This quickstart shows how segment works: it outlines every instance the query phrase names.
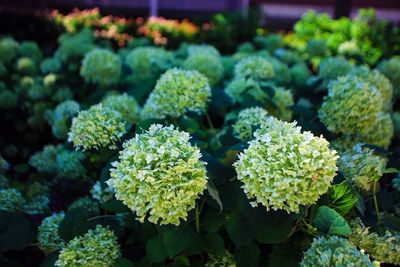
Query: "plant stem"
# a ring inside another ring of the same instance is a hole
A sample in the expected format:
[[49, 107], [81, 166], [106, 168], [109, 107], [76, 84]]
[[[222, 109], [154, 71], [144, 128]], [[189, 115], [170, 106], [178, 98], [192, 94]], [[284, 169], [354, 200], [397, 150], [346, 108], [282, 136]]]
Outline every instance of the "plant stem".
[[215, 131], [213, 124], [209, 115], [207, 111], [205, 114], [205, 115], [210, 128], [212, 132], [213, 135]]
[[87, 221], [91, 221], [104, 218], [115, 218], [118, 216], [114, 215], [100, 215], [98, 216], [92, 217], [87, 219]]
[[196, 220], [195, 218], [196, 222], [195, 222], [196, 224], [196, 231], [199, 235], [200, 231], [200, 227], [199, 216], [199, 208], [197, 203], [196, 206], [195, 214]]
[[377, 230], [379, 234], [381, 233], [380, 228], [380, 226], [381, 222], [379, 209], [377, 197], [377, 188], [378, 182], [376, 181], [374, 181], [373, 188], [373, 196], [375, 211], [377, 219]]

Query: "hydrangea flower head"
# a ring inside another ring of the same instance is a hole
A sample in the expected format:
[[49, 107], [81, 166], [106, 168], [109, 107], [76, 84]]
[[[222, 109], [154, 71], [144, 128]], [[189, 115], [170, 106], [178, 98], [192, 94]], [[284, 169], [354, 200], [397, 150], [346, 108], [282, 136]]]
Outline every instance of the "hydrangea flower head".
[[257, 100], [258, 100], [262, 101], [265, 97], [265, 92], [263, 92], [258, 83], [252, 79], [246, 79], [242, 77], [236, 77], [228, 83], [224, 90], [226, 94], [230, 97], [233, 102], [237, 103], [241, 103], [245, 101], [245, 99], [243, 96], [244, 93], [247, 92], [253, 97]]
[[188, 112], [192, 112], [202, 114], [206, 109], [211, 96], [211, 90], [206, 77], [198, 72], [193, 70], [184, 70], [173, 68], [164, 73], [158, 81], [154, 90], [150, 95], [145, 104], [142, 111], [142, 115], [145, 118], [149, 118], [162, 119], [168, 117], [172, 117], [176, 118], [181, 116]]
[[61, 69], [61, 63], [59, 59], [55, 57], [51, 57], [45, 59], [41, 62], [40, 69], [43, 74], [54, 73], [56, 73], [60, 71]]
[[85, 208], [83, 209], [87, 210], [88, 214], [94, 216], [94, 215], [98, 215], [100, 212], [100, 210], [99, 203], [97, 202], [93, 199], [88, 196], [86, 196], [77, 199], [69, 205], [68, 210], [70, 210], [78, 208]]
[[194, 208], [196, 199], [203, 191], [207, 182], [205, 163], [200, 160], [201, 154], [199, 149], [189, 143], [189, 134], [176, 130], [173, 126], [165, 127], [153, 124], [148, 131], [138, 135], [123, 144], [124, 149], [120, 152], [119, 161], [114, 163], [111, 172], [111, 178], [107, 181], [108, 185], [114, 188], [116, 192], [116, 198], [120, 200], [136, 214], [138, 220], [143, 222], [147, 216], [149, 222], [164, 224], [179, 224], [181, 219], [186, 220], [189, 210]]
[[236, 122], [232, 125], [233, 130], [233, 134], [239, 139], [243, 141], [248, 141], [252, 139], [254, 131], [258, 129], [261, 125], [268, 117], [268, 112], [264, 109], [260, 107], [254, 107], [250, 108], [247, 108], [239, 112]]
[[32, 75], [33, 74], [36, 72], [36, 65], [34, 61], [30, 58], [26, 57], [23, 57], [19, 58], [16, 64], [16, 67], [19, 73], [20, 72], [22, 74]]
[[215, 256], [211, 255], [209, 259], [205, 265], [205, 267], [236, 267], [236, 264], [234, 256], [228, 252], [226, 252], [224, 256], [220, 257]]
[[126, 131], [126, 124], [120, 112], [104, 107], [102, 104], [98, 104], [91, 107], [87, 110], [80, 111], [77, 116], [73, 118], [69, 134], [69, 141], [72, 141], [75, 147], [85, 150], [93, 148], [98, 149], [102, 147], [106, 147], [110, 149], [115, 149], [117, 143]]
[[112, 199], [115, 193], [115, 191], [112, 187], [108, 186], [103, 186], [100, 181], [96, 181], [93, 185], [90, 192], [93, 199], [97, 200], [98, 202], [102, 204]]
[[128, 95], [127, 93], [122, 93], [124, 94], [115, 95], [117, 94], [111, 94], [105, 97], [102, 101], [103, 106], [119, 112], [122, 116], [128, 123], [132, 124], [138, 121], [139, 120], [140, 112], [140, 108], [136, 100], [133, 96]]
[[104, 49], [94, 49], [86, 54], [82, 62], [80, 73], [86, 82], [90, 82], [97, 83], [101, 86], [106, 86], [116, 84], [119, 80], [121, 73], [121, 62], [120, 58], [111, 51]]
[[243, 184], [242, 188], [249, 199], [255, 199], [251, 204], [255, 206], [260, 203], [268, 209], [278, 210], [282, 209], [288, 212], [299, 212], [300, 205], [310, 205], [316, 202], [320, 196], [327, 191], [336, 173], [336, 161], [338, 157], [335, 151], [329, 150], [329, 143], [322, 137], [317, 137], [309, 132], [301, 132], [301, 127], [296, 127], [296, 123], [289, 123], [281, 121], [273, 117], [269, 117], [259, 130], [254, 133], [255, 139], [249, 142], [249, 147], [239, 155], [239, 159], [234, 165], [238, 178]]
[[315, 238], [312, 243], [310, 248], [305, 252], [302, 260], [299, 267], [308, 267], [315, 266], [326, 267], [335, 266], [348, 267], [355, 266], [376, 267], [375, 263], [371, 262], [368, 256], [363, 253], [364, 252], [358, 250], [355, 245], [354, 245], [347, 240], [343, 238], [335, 236], [329, 237], [323, 237]]
[[257, 81], [262, 80], [266, 80], [270, 79], [274, 77], [274, 73], [273, 69], [271, 65], [267, 60], [260, 56], [250, 56], [240, 60], [236, 65], [234, 73], [235, 73], [235, 77], [242, 77], [247, 79], [249, 78]]
[[345, 76], [337, 79], [329, 84], [328, 94], [325, 98], [319, 111], [319, 116], [321, 120], [332, 133], [342, 133], [348, 135], [366, 134], [374, 127], [378, 119], [378, 113], [382, 108], [382, 97], [378, 90], [362, 79], [355, 76]]
[[216, 57], [220, 57], [220, 54], [218, 50], [213, 46], [205, 44], [200, 44], [202, 45], [190, 45], [187, 47], [187, 51], [188, 57], [190, 57], [199, 54], [206, 54], [211, 55]]
[[400, 96], [400, 57], [396, 56], [398, 57], [393, 57], [387, 60], [383, 60], [378, 66], [379, 71], [385, 75], [391, 82], [393, 87], [394, 94], [395, 98]]
[[133, 50], [127, 55], [126, 59], [126, 63], [132, 72], [130, 79], [134, 85], [140, 86], [144, 86], [147, 88], [152, 88], [159, 77], [167, 70], [172, 67], [174, 59], [173, 54], [169, 52], [162, 48], [150, 47], [138, 47]]
[[19, 48], [19, 44], [12, 38], [9, 38], [8, 37], [0, 39], [0, 62], [7, 63], [11, 62], [11, 60], [15, 57], [18, 52]]
[[188, 57], [183, 63], [182, 65], [184, 69], [192, 70], [196, 70], [208, 78], [210, 86], [215, 86], [221, 79], [224, 73], [224, 69], [222, 63], [221, 58], [210, 54], [200, 53]]
[[340, 57], [330, 57], [332, 58], [327, 58], [321, 61], [321, 62], [318, 68], [318, 76], [322, 78], [324, 82], [325, 85], [328, 85], [329, 81], [334, 80], [339, 77], [342, 76], [347, 75], [350, 70], [352, 69], [352, 65], [345, 59]]
[[272, 99], [273, 103], [275, 104], [274, 106], [270, 105], [267, 105], [266, 107], [269, 113], [274, 116], [282, 120], [287, 121], [291, 121], [293, 113], [290, 107], [294, 105], [294, 98], [292, 92], [282, 87], [275, 87], [274, 90], [274, 95]]
[[64, 218], [65, 215], [63, 211], [59, 213], [55, 213], [50, 216], [45, 218], [42, 222], [38, 229], [38, 237], [37, 237], [39, 244], [39, 248], [47, 254], [49, 254], [54, 251], [63, 248], [64, 242], [59, 235], [58, 231], [59, 225]]
[[383, 112], [379, 112], [377, 116], [377, 121], [370, 130], [357, 136], [356, 139], [358, 141], [374, 145], [387, 149], [389, 147], [394, 134], [394, 127], [392, 119], [389, 113]]
[[4, 189], [0, 189], [0, 210], [12, 212], [21, 212], [25, 211], [26, 200], [24, 198], [20, 192], [13, 188], [8, 188]]
[[70, 119], [76, 115], [80, 109], [79, 103], [73, 100], [67, 100], [57, 105], [54, 111], [48, 113], [48, 120], [52, 128], [52, 132], [54, 136], [60, 139], [63, 139], [67, 137], [70, 124]]
[[385, 169], [386, 165], [386, 160], [380, 156], [374, 154], [372, 150], [366, 147], [362, 147], [362, 144], [356, 144], [352, 149], [342, 153], [340, 158], [337, 164], [339, 169], [343, 174], [346, 178], [353, 182], [356, 187], [362, 190], [367, 192], [371, 192], [373, 184], [373, 182], [377, 180], [377, 178], [381, 177]]
[[119, 258], [121, 254], [117, 238], [111, 230], [98, 224], [94, 230], [90, 230], [85, 234], [74, 238], [66, 244], [64, 248], [60, 252], [59, 257], [55, 264], [57, 267], [109, 267], [115, 266], [115, 262]]
[[358, 218], [351, 223], [353, 233], [350, 237], [351, 242], [352, 242], [361, 249], [362, 249], [367, 253], [374, 259], [382, 263], [394, 264], [395, 265], [400, 265], [400, 233], [396, 232], [392, 233], [387, 231], [382, 235], [378, 235], [377, 233], [371, 232], [369, 228], [365, 227]]

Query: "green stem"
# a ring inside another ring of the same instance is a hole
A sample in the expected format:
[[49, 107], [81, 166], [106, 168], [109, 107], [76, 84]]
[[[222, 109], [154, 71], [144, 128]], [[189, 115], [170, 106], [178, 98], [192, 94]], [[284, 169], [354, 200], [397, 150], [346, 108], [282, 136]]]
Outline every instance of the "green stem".
[[377, 197], [377, 188], [378, 182], [376, 181], [374, 181], [373, 188], [373, 198], [374, 204], [377, 220], [377, 229], [379, 234], [381, 233], [380, 228], [381, 221], [379, 209]]
[[87, 221], [91, 221], [104, 218], [115, 218], [118, 216], [114, 215], [100, 215], [98, 216], [92, 217], [87, 219]]
[[212, 122], [210, 117], [208, 113], [206, 111], [205, 115], [210, 128], [212, 132], [213, 135], [215, 132], [215, 130]]
[[199, 208], [197, 204], [196, 205], [196, 211], [195, 209], [196, 214], [195, 212], [196, 220], [195, 218], [196, 222], [195, 222], [196, 224], [196, 231], [199, 235], [200, 231], [200, 227], [199, 214]]

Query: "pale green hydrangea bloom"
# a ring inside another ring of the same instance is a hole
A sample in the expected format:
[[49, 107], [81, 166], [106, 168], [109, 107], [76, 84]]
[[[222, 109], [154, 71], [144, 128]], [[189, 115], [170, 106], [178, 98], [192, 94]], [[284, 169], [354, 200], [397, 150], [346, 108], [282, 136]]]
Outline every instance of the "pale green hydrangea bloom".
[[115, 266], [116, 260], [121, 256], [120, 248], [115, 235], [111, 230], [98, 224], [94, 230], [90, 230], [84, 235], [75, 237], [65, 245], [60, 252], [59, 257], [55, 264], [57, 267], [111, 267]]
[[147, 216], [149, 221], [154, 223], [179, 225], [181, 219], [186, 220], [188, 215], [188, 211], [195, 207], [195, 201], [203, 191], [207, 182], [205, 163], [200, 160], [201, 154], [198, 148], [189, 143], [189, 133], [177, 131], [172, 125], [168, 127], [153, 124], [144, 134], [138, 134], [132, 139], [124, 143], [124, 149], [120, 152], [119, 161], [114, 163], [111, 172], [111, 178], [107, 181], [108, 185], [114, 188], [116, 192], [116, 198], [120, 200], [136, 214], [139, 221], [143, 222]]
[[288, 212], [299, 212], [300, 205], [310, 205], [315, 203], [321, 195], [327, 191], [336, 173], [336, 161], [338, 157], [335, 151], [329, 150], [329, 143], [322, 137], [316, 137], [310, 132], [301, 132], [301, 128], [296, 126], [296, 122], [290, 123], [284, 122], [270, 116], [258, 131], [254, 133], [255, 139], [250, 142], [248, 148], [239, 155], [239, 160], [234, 164], [239, 180], [243, 182], [243, 189], [249, 199], [256, 199], [251, 204], [255, 207], [259, 202], [268, 209], [278, 210], [282, 209]]
[[100, 103], [89, 108], [88, 110], [80, 111], [77, 116], [73, 118], [69, 134], [68, 140], [72, 142], [76, 148], [85, 150], [93, 148], [98, 149], [104, 147], [111, 149], [116, 149], [116, 144], [126, 132], [126, 125], [127, 123], [119, 112], [105, 107]]
[[43, 77], [43, 81], [42, 82], [45, 87], [49, 89], [55, 89], [55, 88], [57, 81], [57, 75], [54, 74], [54, 73], [50, 73]]
[[106, 96], [102, 101], [103, 106], [119, 112], [122, 116], [128, 123], [132, 124], [136, 123], [139, 119], [140, 115], [140, 107], [134, 97], [127, 94], [128, 93], [125, 93], [121, 94], [111, 94]]
[[43, 58], [43, 54], [42, 51], [36, 42], [32, 41], [22, 41], [19, 47], [19, 55], [24, 57], [28, 57], [34, 60], [36, 64], [41, 62]]
[[19, 49], [19, 45], [13, 38], [9, 38], [8, 37], [0, 39], [0, 62], [6, 63], [6, 64], [11, 62], [13, 58], [17, 55]]
[[329, 84], [328, 95], [324, 97], [324, 100], [319, 111], [319, 116], [321, 120], [332, 133], [341, 133], [349, 135], [356, 135], [369, 133], [378, 120], [378, 113], [382, 108], [382, 98], [378, 90], [360, 78], [355, 76], [345, 76], [337, 79]]
[[101, 212], [100, 211], [99, 203], [97, 202], [93, 199], [88, 196], [84, 197], [82, 197], [77, 199], [69, 205], [68, 210], [70, 210], [78, 208], [83, 208], [87, 211], [89, 215], [97, 215]]
[[343, 136], [341, 137], [336, 139], [330, 142], [330, 148], [335, 150], [339, 152], [339, 154], [347, 151], [352, 149], [358, 142], [347, 137], [347, 136]]
[[230, 81], [224, 90], [225, 92], [231, 99], [234, 103], [242, 103], [246, 100], [245, 99], [242, 95], [246, 92], [257, 100], [262, 102], [267, 97], [265, 92], [260, 88], [259, 83], [258, 83], [252, 79], [246, 79], [242, 77], [237, 77]]
[[65, 215], [63, 211], [59, 213], [55, 213], [48, 217], [44, 218], [41, 224], [38, 229], [38, 234], [37, 238], [39, 245], [40, 249], [47, 254], [49, 254], [54, 251], [60, 249], [64, 246], [64, 242], [59, 235], [58, 230], [59, 226]]
[[40, 69], [43, 74], [54, 73], [58, 73], [61, 69], [61, 62], [58, 58], [54, 57], [50, 57], [45, 59], [41, 62]]
[[26, 202], [25, 209], [26, 213], [33, 215], [36, 214], [42, 214], [48, 211], [49, 210], [49, 206], [50, 200], [48, 196], [49, 192], [49, 187], [45, 185], [36, 182], [33, 183], [28, 186], [28, 190], [25, 195]]
[[118, 83], [119, 79], [121, 75], [121, 66], [122, 66], [120, 58], [111, 51], [104, 49], [94, 49], [86, 54], [82, 62], [82, 65], [80, 70], [80, 74], [86, 82], [90, 82], [97, 83], [101, 86], [105, 86], [112, 85]]
[[377, 121], [370, 130], [355, 137], [356, 140], [366, 143], [378, 146], [386, 149], [389, 147], [394, 134], [394, 128], [393, 124], [392, 119], [389, 113], [379, 112], [377, 116]]
[[6, 189], [0, 189], [0, 210], [12, 212], [24, 212], [25, 210], [26, 201], [20, 192], [13, 188], [8, 188]]
[[221, 58], [210, 54], [200, 53], [188, 57], [182, 64], [182, 68], [190, 70], [196, 70], [202, 74], [208, 79], [210, 86], [215, 86], [221, 79], [224, 73], [224, 69], [221, 60]]
[[337, 163], [338, 168], [342, 172], [346, 179], [349, 179], [357, 188], [366, 192], [371, 192], [372, 190], [373, 184], [378, 178], [382, 176], [384, 171], [386, 167], [386, 160], [380, 156], [374, 154], [374, 151], [366, 147], [362, 147], [362, 144], [356, 144], [352, 149], [340, 154], [340, 158]]
[[67, 100], [57, 105], [55, 109], [47, 114], [47, 119], [52, 128], [52, 132], [54, 136], [60, 139], [65, 139], [68, 135], [68, 131], [70, 126], [70, 122], [71, 118], [77, 114], [80, 109], [79, 103], [73, 100]]
[[271, 64], [274, 74], [274, 76], [272, 80], [278, 85], [284, 86], [289, 84], [291, 81], [291, 77], [290, 68], [279, 60], [275, 58], [271, 57], [267, 59], [269, 64]]
[[307, 53], [310, 58], [313, 57], [325, 57], [330, 54], [330, 52], [325, 40], [321, 39], [312, 39], [308, 41], [305, 48], [305, 52]]
[[250, 56], [240, 60], [236, 65], [234, 73], [236, 77], [242, 77], [247, 79], [249, 78], [253, 79], [257, 81], [262, 80], [266, 80], [270, 79], [274, 77], [274, 72], [271, 64], [267, 60], [260, 56]]
[[106, 185], [104, 186], [103, 187], [100, 181], [96, 181], [93, 185], [90, 192], [91, 192], [91, 194], [92, 198], [98, 201], [102, 204], [112, 199], [115, 193], [115, 190], [111, 187]]
[[359, 219], [351, 223], [353, 233], [350, 237], [350, 239], [354, 244], [367, 253], [374, 259], [382, 263], [394, 264], [395, 265], [400, 265], [400, 233], [396, 232], [392, 233], [388, 231], [383, 235], [379, 235], [376, 233], [369, 231], [369, 228], [366, 228]]
[[188, 57], [190, 57], [199, 54], [206, 54], [211, 55], [216, 57], [220, 57], [220, 54], [218, 50], [213, 46], [205, 44], [200, 44], [202, 45], [190, 45], [187, 47], [187, 51]]
[[17, 69], [19, 73], [24, 74], [31, 75], [35, 73], [37, 69], [36, 66], [35, 62], [31, 59], [27, 57], [22, 57], [21, 59], [20, 57], [16, 63], [16, 69]]
[[391, 58], [387, 60], [383, 60], [378, 66], [379, 71], [385, 75], [391, 82], [393, 86], [393, 92], [395, 97], [399, 97], [400, 95], [400, 57], [396, 56]]
[[338, 53], [342, 55], [353, 56], [358, 55], [360, 54], [360, 50], [356, 42], [357, 41], [346, 41], [342, 43], [341, 43], [338, 48]]
[[268, 112], [264, 109], [260, 107], [250, 107], [252, 108], [247, 108], [239, 112], [236, 122], [232, 125], [233, 131], [234, 136], [243, 141], [248, 141], [252, 139], [254, 131], [257, 130], [268, 117]]
[[375, 267], [380, 264], [371, 262], [368, 256], [363, 253], [364, 252], [358, 250], [357, 247], [344, 238], [336, 236], [329, 237], [323, 237], [315, 238], [312, 243], [310, 248], [305, 252], [302, 260], [299, 267], [370, 267]]
[[71, 178], [76, 178], [80, 177], [84, 174], [85, 170], [82, 164], [84, 158], [84, 154], [79, 151], [71, 151], [67, 150], [61, 145], [46, 145], [42, 150], [37, 152], [30, 157], [29, 164], [41, 172], [45, 172], [59, 176]]
[[151, 93], [144, 106], [141, 115], [145, 118], [163, 119], [167, 117], [177, 118], [183, 115], [187, 112], [192, 112], [202, 114], [206, 109], [211, 96], [211, 90], [206, 77], [198, 72], [193, 70], [183, 70], [174, 68], [169, 70], [160, 77], [153, 92]]
[[347, 75], [353, 67], [346, 59], [338, 57], [332, 57], [322, 60], [318, 68], [318, 76], [322, 78], [323, 81], [325, 86], [332, 80], [334, 80], [339, 77]]
[[291, 78], [296, 87], [302, 87], [306, 86], [307, 82], [311, 75], [311, 72], [305, 63], [301, 62], [303, 63], [300, 63], [293, 65], [290, 69]]
[[282, 120], [287, 121], [291, 121], [293, 113], [290, 107], [294, 105], [294, 99], [293, 95], [291, 91], [281, 87], [275, 87], [274, 90], [274, 95], [272, 99], [272, 101], [275, 105], [274, 106], [270, 104], [267, 103], [266, 107], [269, 113], [274, 116]]
[[236, 267], [236, 263], [233, 255], [231, 254], [227, 251], [225, 255], [221, 257], [219, 257], [211, 255], [209, 259], [205, 265], [205, 267]]
[[173, 66], [174, 57], [172, 53], [167, 51], [163, 48], [149, 47], [140, 47], [136, 48], [129, 53], [126, 58], [126, 64], [128, 65], [132, 72], [130, 79], [133, 84], [137, 86], [143, 86], [146, 88], [152, 88], [155, 84], [160, 75]]

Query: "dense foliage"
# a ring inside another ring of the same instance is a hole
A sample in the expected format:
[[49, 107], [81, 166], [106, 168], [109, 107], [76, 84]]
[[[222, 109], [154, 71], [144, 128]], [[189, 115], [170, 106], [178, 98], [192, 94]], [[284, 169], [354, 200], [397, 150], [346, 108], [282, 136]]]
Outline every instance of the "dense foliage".
[[[191, 23], [154, 19], [143, 22], [142, 34], [167, 33], [172, 36], [163, 48], [140, 38], [124, 38], [117, 46], [98, 32], [120, 23], [127, 27], [132, 22], [110, 17], [104, 20], [95, 10], [66, 16], [53, 14], [68, 30], [58, 37], [58, 45], [54, 50], [39, 46], [33, 41], [17, 41], [11, 36], [0, 37], [0, 107], [3, 125], [0, 138], [0, 266], [102, 266], [106, 267], [159, 266], [264, 266], [275, 267], [308, 266], [385, 266], [400, 264], [400, 104], [400, 62], [396, 43], [386, 35], [398, 36], [398, 29], [375, 18], [373, 11], [362, 11], [355, 20], [335, 19], [307, 12], [295, 26], [293, 33], [256, 35], [246, 38], [233, 28], [243, 20], [227, 20], [217, 15], [213, 17], [208, 29], [183, 37], [173, 32], [192, 31]], [[115, 38], [123, 38], [123, 29]], [[199, 39], [210, 43], [199, 44]]]

